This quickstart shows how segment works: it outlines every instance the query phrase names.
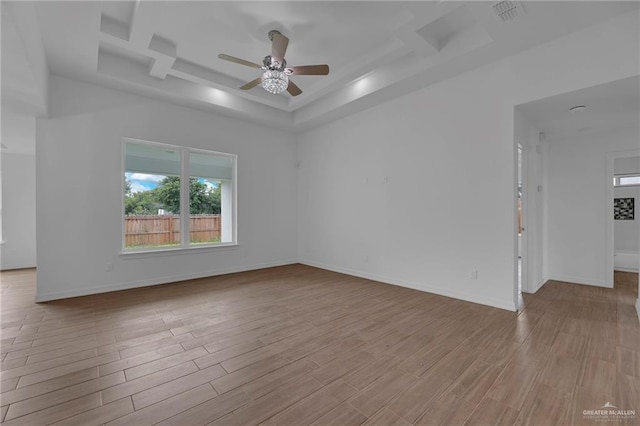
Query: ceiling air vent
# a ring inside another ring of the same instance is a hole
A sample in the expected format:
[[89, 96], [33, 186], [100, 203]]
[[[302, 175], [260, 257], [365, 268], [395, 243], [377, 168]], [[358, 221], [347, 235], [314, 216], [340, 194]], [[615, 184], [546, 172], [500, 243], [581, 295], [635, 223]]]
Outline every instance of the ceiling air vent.
[[499, 21], [504, 22], [510, 21], [520, 16], [524, 15], [525, 12], [523, 6], [520, 1], [513, 1], [506, 0], [497, 2], [492, 5], [492, 9]]

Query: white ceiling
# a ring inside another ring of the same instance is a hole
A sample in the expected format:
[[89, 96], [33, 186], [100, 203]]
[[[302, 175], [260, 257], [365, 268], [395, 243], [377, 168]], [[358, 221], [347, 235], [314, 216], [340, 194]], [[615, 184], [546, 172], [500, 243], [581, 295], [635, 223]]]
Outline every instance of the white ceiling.
[[24, 52], [23, 42], [15, 23], [14, 16], [2, 6], [1, 20], [2, 64], [1, 72], [2, 78], [2, 99], [3, 105], [10, 105], [13, 110], [36, 115], [41, 112], [41, 101], [36, 78], [33, 74], [28, 58]]
[[[605, 132], [615, 129], [632, 127], [636, 129], [640, 127], [640, 77], [635, 76], [627, 78], [527, 103], [517, 107], [536, 128], [550, 138], [559, 139], [588, 133]], [[570, 108], [581, 105], [586, 106], [585, 110], [578, 112], [571, 112]]]
[[[43, 1], [34, 4], [50, 72], [208, 110], [217, 111], [287, 129], [303, 129], [367, 107], [396, 95], [390, 88], [415, 80], [435, 82], [494, 61], [637, 8], [638, 2], [524, 1], [525, 14], [509, 22], [501, 22], [492, 11], [493, 2], [473, 1], [372, 1], [291, 1], [281, 2], [259, 1], [90, 1], [74, 2]], [[329, 64], [331, 70], [329, 76], [295, 76], [293, 80], [304, 92], [295, 98], [286, 94], [270, 95], [259, 86], [243, 92], [237, 88], [260, 75], [261, 71], [218, 59], [217, 54], [224, 53], [258, 63], [271, 51], [267, 32], [276, 28], [290, 39], [286, 57], [288, 65]], [[3, 77], [3, 90], [15, 84]], [[2, 59], [6, 61], [10, 53], [3, 48]]]

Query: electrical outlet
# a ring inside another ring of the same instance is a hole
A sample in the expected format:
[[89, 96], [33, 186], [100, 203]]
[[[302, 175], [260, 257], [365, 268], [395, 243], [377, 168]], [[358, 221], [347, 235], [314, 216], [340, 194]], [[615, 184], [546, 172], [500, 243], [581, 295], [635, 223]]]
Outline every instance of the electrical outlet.
[[477, 280], [478, 278], [478, 270], [472, 270], [470, 274], [470, 278], [473, 280]]
[[114, 266], [112, 262], [108, 262], [106, 265], [105, 269], [108, 273], [109, 272], [113, 271]]
[[365, 263], [369, 263], [369, 256], [367, 255], [364, 256], [364, 261]]

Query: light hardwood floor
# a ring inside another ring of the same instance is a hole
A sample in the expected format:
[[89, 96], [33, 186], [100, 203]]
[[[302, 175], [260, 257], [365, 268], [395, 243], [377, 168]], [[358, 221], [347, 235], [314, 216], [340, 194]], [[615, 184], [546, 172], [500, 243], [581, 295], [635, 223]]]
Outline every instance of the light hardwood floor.
[[608, 402], [623, 410], [636, 410], [637, 417], [622, 419], [622, 424], [640, 424], [640, 328], [634, 306], [637, 295], [637, 274], [618, 273], [615, 290], [549, 281], [536, 295], [525, 295], [525, 309], [519, 314], [303, 266], [296, 265], [34, 305], [35, 270], [1, 272], [2, 317], [1, 416], [6, 425], [75, 424], [141, 425], [159, 423], [163, 425], [296, 425], [519, 424], [600, 424], [584, 416], [582, 411], [598, 409]]

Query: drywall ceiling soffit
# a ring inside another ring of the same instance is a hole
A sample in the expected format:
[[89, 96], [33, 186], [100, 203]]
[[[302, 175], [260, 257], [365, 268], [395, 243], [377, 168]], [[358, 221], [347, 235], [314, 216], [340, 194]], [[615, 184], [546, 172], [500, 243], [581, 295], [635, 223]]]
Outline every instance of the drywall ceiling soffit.
[[[381, 1], [333, 2], [311, 1], [268, 2], [144, 1], [113, 2], [37, 2], [37, 14], [50, 68], [53, 73], [210, 110], [218, 111], [284, 128], [303, 129], [335, 117], [337, 110], [342, 114], [354, 112], [397, 95], [392, 88], [417, 80], [432, 83], [545, 42], [638, 7], [634, 2], [524, 2], [524, 15], [503, 23], [494, 14], [491, 2], [415, 2]], [[304, 91], [301, 96], [272, 95], [257, 87], [246, 92], [237, 88], [259, 76], [261, 71], [218, 59], [217, 54], [225, 53], [258, 63], [271, 51], [267, 32], [276, 28], [290, 38], [286, 59], [290, 65], [328, 63], [332, 69], [328, 76], [295, 76], [294, 81]]]
[[[524, 115], [539, 131], [544, 133], [549, 141], [589, 134], [609, 132], [619, 129], [632, 128], [640, 131], [640, 76], [635, 76], [546, 98], [516, 106]], [[570, 108], [580, 105], [586, 106], [585, 110], [578, 112], [572, 112]]]

